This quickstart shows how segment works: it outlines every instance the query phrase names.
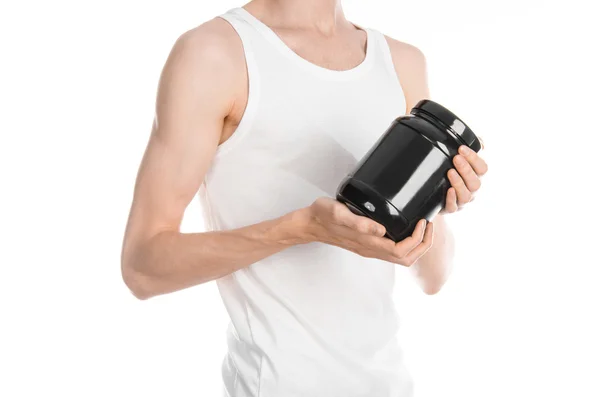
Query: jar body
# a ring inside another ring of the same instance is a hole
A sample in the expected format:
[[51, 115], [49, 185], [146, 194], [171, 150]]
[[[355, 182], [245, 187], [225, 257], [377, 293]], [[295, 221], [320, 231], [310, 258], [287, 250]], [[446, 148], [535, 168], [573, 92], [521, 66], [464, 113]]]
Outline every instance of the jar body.
[[458, 149], [462, 142], [442, 124], [431, 118], [411, 114], [397, 118], [345, 179], [339, 185], [336, 196], [337, 200], [344, 203], [356, 214], [369, 217], [386, 227], [387, 237], [397, 242], [411, 235], [419, 219], [432, 220], [444, 206], [447, 192], [451, 185], [447, 177], [448, 171], [453, 167], [452, 158], [458, 153]]

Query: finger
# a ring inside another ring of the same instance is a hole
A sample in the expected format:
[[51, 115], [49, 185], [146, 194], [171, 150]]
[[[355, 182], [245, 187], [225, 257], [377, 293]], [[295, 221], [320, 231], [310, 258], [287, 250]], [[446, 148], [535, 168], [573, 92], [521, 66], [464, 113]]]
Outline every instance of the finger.
[[446, 203], [444, 209], [446, 212], [451, 213], [455, 212], [458, 210], [458, 206], [456, 193], [455, 189], [451, 187], [448, 191], [446, 198]]
[[433, 222], [429, 222], [427, 225], [422, 242], [414, 249], [404, 258], [404, 262], [408, 264], [412, 264], [416, 262], [420, 258], [430, 249], [433, 244], [434, 232], [434, 227]]
[[[413, 257], [418, 258], [430, 247], [432, 239], [433, 224], [431, 222], [427, 223], [422, 219], [417, 225], [414, 233], [420, 241], [409, 252], [409, 248], [404, 249], [399, 253], [397, 249], [398, 244], [387, 238], [381, 238], [373, 236], [361, 236], [360, 242], [363, 247], [361, 251], [364, 255], [390, 262], [405, 265], [412, 263], [417, 260], [410, 259]], [[422, 236], [418, 229], [420, 226], [422, 229]], [[402, 241], [408, 241], [412, 236]], [[413, 256], [407, 259], [407, 255]], [[423, 248], [423, 241], [425, 241], [425, 245]], [[422, 226], [427, 225], [426, 228]]]
[[471, 164], [467, 160], [463, 155], [458, 155], [453, 158], [453, 162], [462, 179], [470, 192], [476, 192], [481, 186], [481, 182], [478, 176], [473, 169]]
[[332, 224], [329, 229], [328, 239], [327, 243], [350, 251], [365, 257], [379, 257], [385, 255], [386, 250], [379, 249], [374, 247], [388, 243], [394, 244], [393, 241], [387, 238], [362, 233], [346, 226]]
[[459, 149], [459, 153], [466, 158], [466, 159], [471, 166], [474, 171], [478, 176], [482, 176], [486, 174], [488, 170], [488, 166], [486, 162], [474, 151], [467, 146], [463, 144]]
[[339, 203], [334, 207], [333, 216], [333, 220], [336, 224], [347, 227], [357, 232], [365, 234], [371, 234], [381, 236], [385, 235], [385, 229], [382, 225], [367, 217], [354, 214], [345, 204]]
[[426, 227], [426, 219], [421, 219], [417, 224], [412, 234], [412, 235], [397, 243], [395, 245], [393, 254], [395, 257], [402, 258], [408, 253], [415, 248], [422, 242]]
[[362, 256], [378, 259], [387, 262], [403, 265], [404, 261], [403, 260], [393, 256], [394, 255], [387, 254], [381, 251], [364, 249], [364, 247], [359, 254]]
[[448, 177], [450, 181], [453, 188], [455, 189], [457, 197], [457, 202], [459, 208], [470, 201], [471, 193], [466, 186], [464, 182], [458, 173], [455, 169], [448, 170]]
[[352, 214], [352, 216], [345, 223], [346, 226], [355, 231], [359, 233], [364, 234], [382, 237], [386, 231], [384, 227], [378, 223], [366, 217]]
[[395, 242], [388, 238], [380, 236], [370, 235], [366, 235], [364, 234], [357, 237], [355, 241], [367, 251], [373, 252], [376, 257], [387, 260], [394, 256]]
[[477, 137], [481, 145], [481, 149], [482, 151], [485, 147], [484, 141], [483, 138], [482, 138], [478, 136], [479, 137]]

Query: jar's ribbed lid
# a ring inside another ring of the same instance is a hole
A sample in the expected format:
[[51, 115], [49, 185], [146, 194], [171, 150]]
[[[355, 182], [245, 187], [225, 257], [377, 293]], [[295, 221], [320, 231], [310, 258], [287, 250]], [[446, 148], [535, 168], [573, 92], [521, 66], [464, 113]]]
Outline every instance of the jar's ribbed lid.
[[411, 114], [422, 112], [436, 119], [443, 124], [470, 148], [477, 152], [481, 149], [481, 144], [474, 132], [457, 116], [443, 106], [431, 100], [426, 99], [418, 102], [411, 111]]

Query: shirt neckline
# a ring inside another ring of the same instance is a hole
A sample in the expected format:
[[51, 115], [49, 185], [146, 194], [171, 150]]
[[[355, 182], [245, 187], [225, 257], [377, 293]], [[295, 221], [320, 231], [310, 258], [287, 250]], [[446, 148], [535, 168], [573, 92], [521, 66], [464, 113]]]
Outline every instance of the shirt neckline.
[[360, 75], [370, 68], [374, 55], [375, 49], [374, 36], [371, 30], [352, 23], [355, 27], [366, 32], [367, 38], [366, 53], [362, 62], [350, 69], [342, 70], [337, 70], [329, 69], [314, 63], [302, 57], [291, 49], [272, 29], [244, 8], [238, 7], [232, 10], [244, 18], [266, 37], [278, 50], [289, 58], [293, 62], [307, 70], [327, 78], [338, 79], [345, 79]]

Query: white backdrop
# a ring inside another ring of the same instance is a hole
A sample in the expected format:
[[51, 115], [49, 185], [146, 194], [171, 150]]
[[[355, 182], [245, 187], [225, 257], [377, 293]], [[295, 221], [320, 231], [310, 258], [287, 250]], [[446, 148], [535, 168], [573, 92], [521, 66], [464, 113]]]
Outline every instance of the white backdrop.
[[[152, 122], [156, 85], [166, 56], [179, 34], [243, 2], [233, 1], [2, 1], [0, 5], [0, 190], [0, 396], [220, 396], [220, 364], [224, 353], [226, 318], [214, 283], [145, 301], [136, 301], [120, 280], [119, 253], [135, 177]], [[428, 59], [432, 97], [456, 111], [485, 140], [490, 172], [477, 199], [470, 208], [450, 218], [458, 240], [455, 272], [441, 294], [424, 296], [402, 268], [398, 277], [397, 301], [403, 318], [402, 340], [408, 364], [417, 384], [416, 397], [461, 396], [600, 396], [600, 260], [598, 256], [598, 160], [600, 147], [598, 58], [600, 33], [593, 1], [477, 0], [345, 1], [347, 18], [422, 48]], [[182, 231], [204, 230], [197, 201], [191, 202]]]

